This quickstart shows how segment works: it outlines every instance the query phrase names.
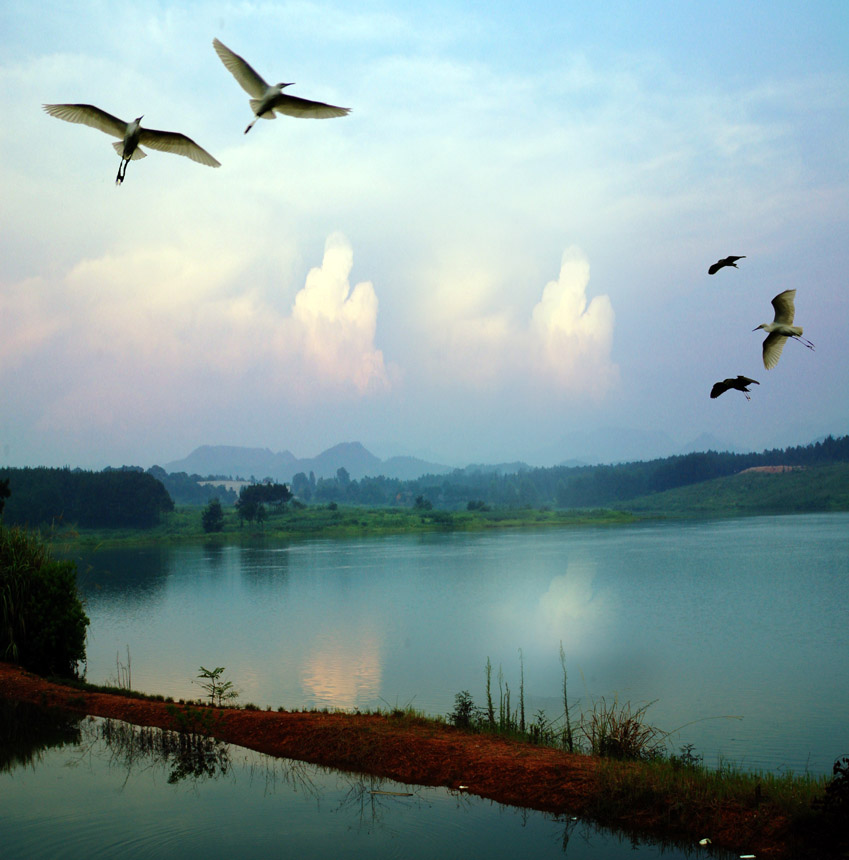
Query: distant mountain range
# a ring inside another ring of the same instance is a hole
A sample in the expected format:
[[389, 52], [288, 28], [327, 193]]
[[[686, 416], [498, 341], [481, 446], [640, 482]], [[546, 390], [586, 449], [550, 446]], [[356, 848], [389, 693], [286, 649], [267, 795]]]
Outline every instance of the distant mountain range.
[[[454, 471], [454, 467], [409, 456], [398, 456], [382, 460], [358, 442], [348, 442], [336, 445], [311, 458], [298, 458], [289, 451], [274, 452], [269, 449], [219, 445], [202, 445], [183, 458], [162, 465], [167, 472], [261, 480], [269, 478], [279, 482], [290, 482], [295, 474], [313, 472], [316, 478], [334, 478], [339, 468], [344, 468], [352, 479], [381, 476], [403, 480], [414, 480], [426, 474], [443, 475]], [[678, 448], [661, 430], [654, 433], [616, 428], [595, 435], [576, 433], [564, 438], [558, 449], [575, 452], [572, 458], [559, 460], [552, 455], [551, 464], [571, 466], [646, 460], [700, 451], [735, 451], [734, 447], [714, 437], [704, 434], [687, 445]], [[491, 472], [498, 474], [514, 474], [531, 467], [527, 463], [516, 461], [502, 464], [470, 464], [462, 470], [468, 473]], [[604, 457], [601, 452], [604, 448], [619, 452], [617, 457]]]
[[382, 476], [404, 480], [413, 480], [425, 474], [445, 474], [452, 471], [452, 467], [412, 457], [400, 456], [382, 460], [370, 452], [359, 442], [337, 444], [313, 458], [297, 458], [290, 451], [273, 452], [269, 449], [228, 446], [200, 446], [183, 459], [166, 463], [162, 466], [169, 473], [182, 472], [204, 476], [229, 476], [262, 480], [268, 476], [278, 482], [290, 482], [295, 474], [313, 472], [316, 478], [334, 478], [339, 468], [345, 468], [351, 479], [358, 480], [367, 476]]

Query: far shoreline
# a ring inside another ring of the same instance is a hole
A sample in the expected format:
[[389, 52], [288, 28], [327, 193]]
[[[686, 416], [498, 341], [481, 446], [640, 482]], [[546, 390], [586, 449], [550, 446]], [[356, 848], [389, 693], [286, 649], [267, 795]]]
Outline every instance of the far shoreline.
[[201, 525], [202, 506], [184, 506], [165, 516], [159, 525], [149, 528], [87, 529], [58, 525], [42, 531], [41, 537], [55, 549], [118, 548], [122, 546], [208, 544], [231, 545], [325, 539], [364, 539], [390, 536], [486, 532], [496, 530], [531, 530], [561, 528], [611, 527], [664, 518], [653, 516], [639, 516], [611, 509], [561, 510], [527, 508], [486, 511], [447, 511], [434, 509], [425, 511], [398, 507], [317, 506], [270, 514], [266, 523], [240, 525], [234, 508], [226, 511], [224, 527], [218, 531], [205, 532]]

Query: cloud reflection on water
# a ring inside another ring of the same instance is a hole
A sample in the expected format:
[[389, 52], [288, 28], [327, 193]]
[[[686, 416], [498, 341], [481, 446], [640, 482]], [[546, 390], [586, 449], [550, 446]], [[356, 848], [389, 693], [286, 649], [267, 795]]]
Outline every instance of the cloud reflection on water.
[[348, 631], [345, 636], [340, 632], [316, 642], [312, 651], [304, 658], [301, 669], [301, 682], [305, 692], [312, 695], [319, 706], [348, 709], [373, 701], [379, 697], [382, 677], [382, 658], [379, 639], [372, 633], [363, 631]]

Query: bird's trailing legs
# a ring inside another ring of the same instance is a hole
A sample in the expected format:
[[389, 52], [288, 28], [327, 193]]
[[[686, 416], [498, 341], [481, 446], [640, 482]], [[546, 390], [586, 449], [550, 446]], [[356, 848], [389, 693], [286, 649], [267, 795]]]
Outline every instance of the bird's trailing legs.
[[121, 185], [124, 179], [127, 165], [130, 159], [125, 159], [122, 157], [120, 162], [119, 167], [118, 173], [116, 177], [116, 185]]

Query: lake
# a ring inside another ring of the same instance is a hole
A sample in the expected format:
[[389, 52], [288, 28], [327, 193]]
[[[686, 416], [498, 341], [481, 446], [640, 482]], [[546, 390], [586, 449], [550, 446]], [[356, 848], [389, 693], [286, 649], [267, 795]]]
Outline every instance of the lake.
[[90, 624], [87, 679], [97, 683], [114, 681], [129, 668], [133, 688], [180, 698], [200, 698], [199, 667], [221, 667], [240, 692], [238, 702], [285, 708], [384, 708], [410, 706], [430, 714], [448, 714], [459, 691], [468, 690], [479, 706], [485, 704], [485, 663], [490, 659], [497, 705], [499, 671], [516, 707], [523, 673], [526, 716], [556, 719], [563, 713], [561, 643], [564, 651], [572, 718], [601, 699], [649, 706], [645, 718], [668, 732], [671, 751], [691, 743], [709, 766], [723, 759], [746, 768], [830, 773], [835, 758], [849, 753], [849, 626], [849, 514], [837, 513], [690, 522], [657, 522], [625, 526], [437, 534], [229, 546], [209, 545], [97, 551], [77, 558]]

